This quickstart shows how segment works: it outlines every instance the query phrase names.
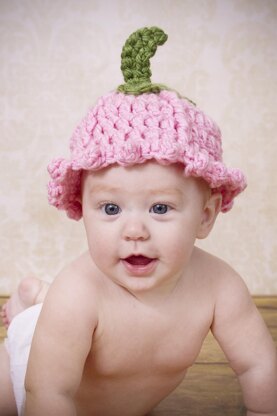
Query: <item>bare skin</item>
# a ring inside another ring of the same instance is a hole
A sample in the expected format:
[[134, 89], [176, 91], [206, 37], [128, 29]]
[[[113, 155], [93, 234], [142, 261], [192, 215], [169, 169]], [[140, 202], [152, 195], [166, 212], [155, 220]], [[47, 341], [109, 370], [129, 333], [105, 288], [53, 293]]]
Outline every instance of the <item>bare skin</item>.
[[[195, 238], [205, 238], [211, 230], [220, 206], [218, 196], [214, 194], [207, 197], [200, 182], [191, 178], [184, 180], [178, 167], [164, 167], [151, 163], [130, 168], [115, 167], [84, 176], [82, 205], [89, 250], [61, 272], [51, 285], [46, 295], [33, 338], [25, 381], [26, 395], [25, 416], [92, 416], [144, 416], [177, 386], [197, 357], [206, 334], [211, 329], [240, 381], [248, 416], [277, 416], [276, 390], [277, 372], [276, 350], [271, 337], [242, 280], [233, 269], [220, 260], [195, 247]], [[10, 389], [10, 377], [6, 370], [1, 380]]]
[[[170, 301], [163, 302], [158, 306], [153, 308], [139, 302], [122, 288], [115, 288], [108, 279], [104, 283], [96, 278], [93, 285], [98, 297], [109, 300], [102, 305], [101, 319], [95, 332], [93, 344], [87, 358], [82, 380], [75, 398], [75, 404], [78, 415], [120, 415], [143, 415], [176, 387], [184, 377], [187, 368], [195, 359], [204, 337], [210, 325], [210, 318], [204, 319], [196, 313], [195, 322], [201, 323], [201, 338], [198, 324], [198, 332], [187, 334], [183, 343], [179, 338], [179, 334], [174, 329], [174, 304], [177, 293]], [[48, 285], [36, 279], [27, 279], [22, 281], [18, 289], [8, 302], [4, 310], [13, 310], [13, 317], [22, 311], [21, 290], [24, 286], [24, 302], [29, 306], [42, 301], [48, 290]], [[92, 263], [87, 253], [79, 259], [73, 266], [74, 274], [79, 267], [90, 278]], [[57, 280], [69, 279], [67, 284], [71, 283], [68, 269], [64, 274], [60, 275]], [[120, 342], [128, 338], [129, 351], [126, 355], [126, 350]], [[153, 335], [153, 324], [158, 321], [157, 329]], [[174, 345], [174, 355], [171, 354], [171, 345]], [[134, 408], [134, 401], [141, 405]], [[141, 400], [137, 399], [140, 390]], [[185, 332], [187, 323], [183, 322]], [[114, 297], [114, 289], [118, 289]], [[130, 317], [126, 318], [127, 310]], [[75, 280], [82, 276], [75, 276]], [[13, 319], [7, 315], [8, 320]], [[117, 379], [121, 380], [119, 386]], [[143, 390], [138, 389], [139, 384]], [[112, 322], [109, 315], [113, 316]], [[163, 337], [165, 342], [160, 342]]]
[[[192, 365], [197, 356], [208, 330], [216, 325], [214, 313], [214, 298], [218, 289], [224, 281], [219, 282], [215, 272], [221, 271], [226, 280], [232, 278], [233, 282], [229, 285], [229, 289], [245, 291], [239, 302], [244, 302], [242, 310], [246, 308], [246, 313], [252, 315], [255, 323], [255, 328], [260, 330], [260, 336], [267, 337], [268, 347], [271, 341], [254, 306], [249, 301], [246, 290], [237, 275], [225, 264], [197, 249], [193, 255], [197, 274], [191, 281], [180, 281], [170, 296], [154, 306], [140, 302], [120, 287], [115, 287], [113, 283], [99, 275], [91, 283], [91, 272], [95, 270], [88, 253], [84, 255], [62, 273], [53, 284], [45, 301], [45, 307], [42, 312], [38, 327], [49, 331], [47, 321], [52, 318], [48, 316], [59, 286], [66, 280], [69, 290], [67, 295], [71, 295], [72, 303], [76, 300], [75, 280], [82, 279], [82, 296], [87, 292], [86, 298], [82, 297], [82, 303], [91, 303], [91, 288], [95, 293], [92, 299], [102, 298], [101, 305], [92, 343], [88, 351], [79, 385], [72, 399], [76, 410], [74, 414], [83, 416], [94, 415], [98, 416], [121, 415], [145, 415], [180, 383], [184, 376], [188, 367]], [[34, 298], [42, 301], [48, 289], [48, 285], [34, 279], [21, 282], [25, 287], [29, 286], [30, 291], [29, 302], [34, 302]], [[32, 367], [38, 359], [42, 365], [40, 371], [44, 371], [46, 357], [38, 358], [35, 344], [26, 384], [32, 385]], [[45, 400], [52, 396], [51, 384], [49, 379], [48, 391], [44, 389]], [[77, 303], [69, 318], [72, 327], [73, 316], [78, 314], [79, 308]], [[72, 342], [75, 333], [74, 324], [68, 342]], [[11, 298], [11, 302], [19, 296], [19, 291]], [[224, 352], [231, 356], [231, 351], [226, 347]], [[234, 368], [239, 372], [241, 368], [237, 364]], [[206, 280], [201, 278], [205, 269]], [[41, 335], [38, 328], [37, 340]], [[64, 341], [64, 333], [59, 342]], [[77, 368], [73, 367], [71, 371], [75, 372]], [[48, 380], [48, 371], [44, 376]], [[36, 297], [32, 296], [37, 289]], [[208, 291], [212, 294], [207, 296]]]

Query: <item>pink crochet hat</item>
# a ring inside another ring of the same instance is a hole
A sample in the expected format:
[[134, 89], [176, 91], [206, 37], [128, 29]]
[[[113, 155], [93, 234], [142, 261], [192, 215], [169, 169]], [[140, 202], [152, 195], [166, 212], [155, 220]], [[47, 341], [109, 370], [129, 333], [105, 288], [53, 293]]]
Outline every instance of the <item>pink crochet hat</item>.
[[48, 193], [49, 203], [60, 209], [64, 209], [69, 217], [77, 220], [82, 217], [82, 207], [79, 201], [80, 194], [81, 176], [83, 170], [98, 170], [114, 164], [125, 166], [144, 163], [149, 160], [155, 160], [161, 164], [183, 163], [185, 176], [202, 177], [209, 185], [213, 192], [220, 192], [222, 196], [222, 212], [228, 211], [232, 206], [234, 197], [246, 188], [246, 179], [240, 170], [226, 167], [222, 160], [221, 134], [218, 126], [189, 100], [170, 90], [164, 85], [152, 84], [150, 80], [151, 74], [149, 60], [155, 53], [157, 46], [164, 43], [167, 37], [161, 29], [153, 27], [141, 29], [130, 36], [122, 51], [122, 69], [126, 83], [122, 85], [115, 91], [101, 97], [75, 130], [70, 142], [71, 159], [67, 160], [63, 158], [55, 159], [49, 164], [48, 169], [51, 179], [48, 185]]

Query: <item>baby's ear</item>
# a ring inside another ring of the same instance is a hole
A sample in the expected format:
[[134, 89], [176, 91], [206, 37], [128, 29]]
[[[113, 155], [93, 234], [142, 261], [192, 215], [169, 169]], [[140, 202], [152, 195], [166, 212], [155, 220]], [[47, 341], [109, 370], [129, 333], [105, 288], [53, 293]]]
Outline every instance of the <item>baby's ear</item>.
[[217, 216], [221, 209], [222, 201], [222, 195], [219, 193], [214, 193], [216, 194], [212, 194], [206, 202], [203, 209], [202, 218], [201, 224], [200, 224], [197, 236], [198, 239], [203, 239], [207, 237], [212, 229], [215, 222]]

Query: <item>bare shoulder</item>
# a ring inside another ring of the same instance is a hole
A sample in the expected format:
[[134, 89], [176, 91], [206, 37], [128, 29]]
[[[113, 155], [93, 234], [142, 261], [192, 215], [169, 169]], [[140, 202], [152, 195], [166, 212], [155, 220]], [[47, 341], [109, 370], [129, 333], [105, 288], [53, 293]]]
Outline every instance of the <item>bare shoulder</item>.
[[[98, 324], [97, 285], [93, 283], [95, 273], [87, 255], [83, 255], [62, 270], [51, 285], [44, 301], [33, 338], [26, 380], [27, 389], [34, 391], [45, 391], [45, 388], [55, 391], [75, 392], [79, 385], [82, 377], [82, 371], [87, 357], [91, 350], [92, 338]], [[40, 383], [35, 382], [39, 379]]]
[[88, 253], [85, 253], [63, 268], [56, 277], [51, 285], [44, 303], [43, 309], [48, 310], [48, 316], [55, 316], [56, 312], [59, 315], [69, 312], [75, 316], [79, 315], [83, 317], [97, 314], [97, 299], [99, 299], [98, 293], [100, 289], [99, 278], [97, 270], [93, 264]]
[[85, 252], [77, 258], [63, 268], [56, 277], [53, 283], [53, 287], [58, 287], [61, 285], [64, 289], [68, 288], [68, 290], [86, 290], [96, 285], [99, 280], [98, 275], [99, 271], [96, 267], [92, 261], [90, 256], [88, 252]]
[[201, 249], [197, 248], [195, 251], [195, 255], [198, 271], [201, 276], [205, 273], [206, 280], [210, 288], [214, 292], [215, 300], [226, 294], [230, 295], [231, 293], [238, 292], [238, 293], [243, 292], [249, 294], [246, 286], [242, 277], [235, 271], [236, 270], [223, 260]]
[[231, 330], [230, 337], [239, 332], [239, 328], [243, 328], [248, 325], [251, 320], [257, 322], [257, 310], [249, 291], [243, 279], [229, 264], [222, 260], [201, 250], [198, 254], [201, 258], [200, 265], [206, 273], [207, 280], [205, 289], [210, 291], [213, 302], [213, 320], [211, 328], [213, 333], [218, 337], [222, 334]]
[[209, 294], [209, 299], [212, 305], [213, 311], [213, 322], [212, 326], [214, 330], [220, 323], [225, 324], [231, 320], [233, 321], [245, 314], [253, 312], [255, 306], [248, 289], [242, 277], [227, 263], [221, 259], [197, 248], [195, 255], [198, 272], [196, 273], [200, 280], [198, 285], [204, 293], [206, 299]]

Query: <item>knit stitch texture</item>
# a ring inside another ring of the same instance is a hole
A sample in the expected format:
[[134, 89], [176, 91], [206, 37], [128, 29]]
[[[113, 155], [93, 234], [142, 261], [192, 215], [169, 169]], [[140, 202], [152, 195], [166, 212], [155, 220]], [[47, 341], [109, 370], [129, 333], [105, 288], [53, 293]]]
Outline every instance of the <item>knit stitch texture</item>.
[[76, 220], [82, 218], [82, 207], [80, 201], [81, 175], [83, 170], [97, 170], [116, 164], [123, 166], [129, 166], [143, 163], [149, 160], [154, 160], [163, 165], [181, 163], [184, 167], [184, 176], [202, 177], [209, 185], [213, 192], [218, 192], [222, 194], [222, 212], [228, 211], [232, 206], [233, 200], [246, 186], [246, 179], [240, 170], [226, 167], [222, 160], [221, 133], [216, 123], [200, 110], [185, 99], [181, 98], [174, 92], [165, 90], [158, 93], [144, 93], [137, 96], [124, 94], [119, 92], [113, 92], [101, 97], [76, 129], [70, 141], [71, 160], [60, 158], [56, 159], [47, 167], [51, 178], [48, 187], [49, 203], [60, 209], [66, 210], [68, 216]]

